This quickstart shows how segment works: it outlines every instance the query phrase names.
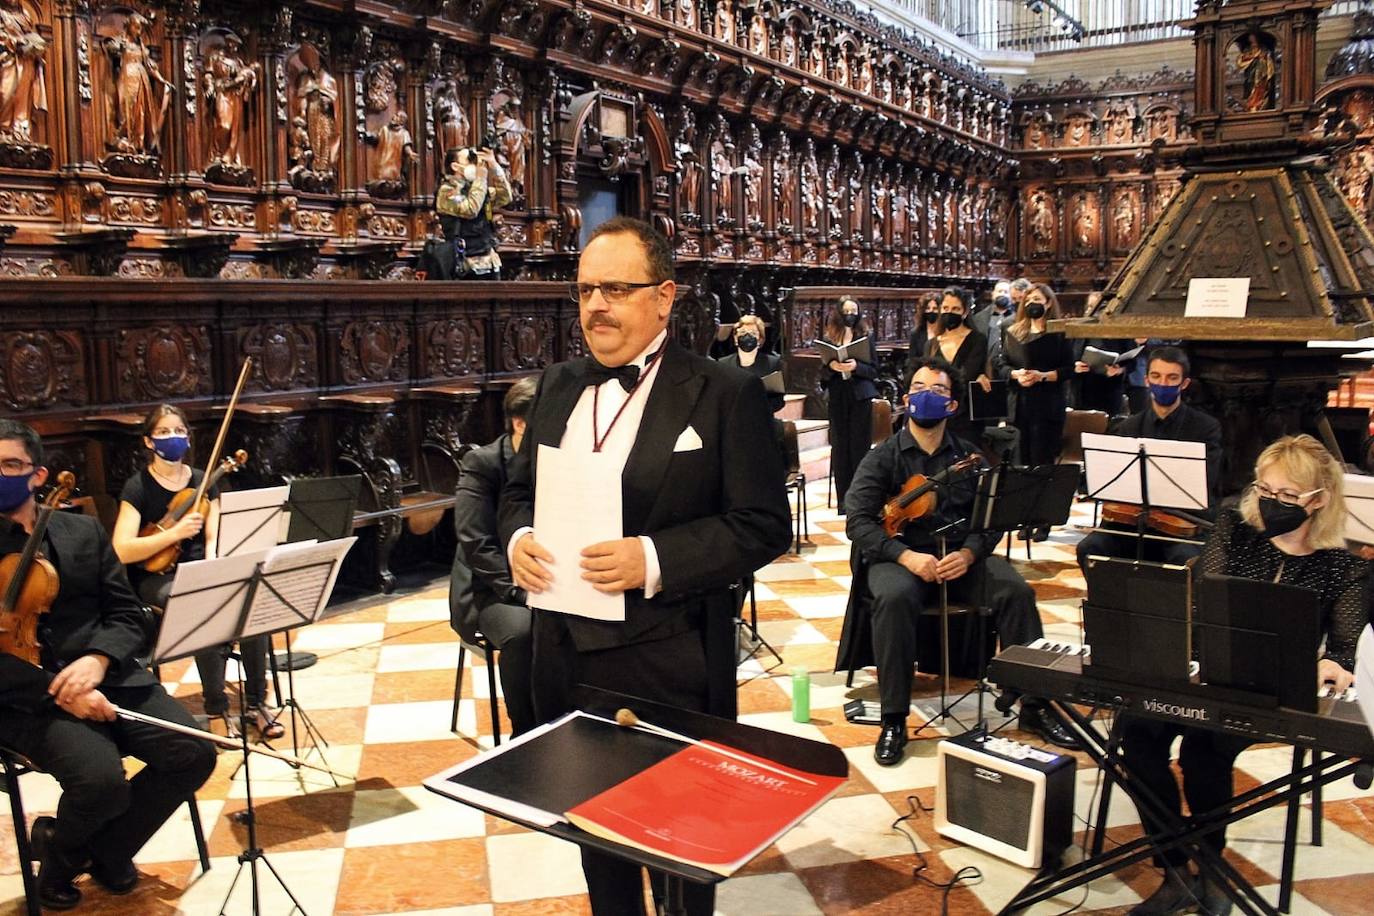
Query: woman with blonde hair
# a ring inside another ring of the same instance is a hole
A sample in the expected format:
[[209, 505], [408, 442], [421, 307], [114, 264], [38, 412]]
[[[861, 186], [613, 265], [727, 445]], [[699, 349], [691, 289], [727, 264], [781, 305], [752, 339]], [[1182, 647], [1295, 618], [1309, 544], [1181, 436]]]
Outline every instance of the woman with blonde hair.
[[[1307, 435], [1284, 436], [1267, 447], [1256, 460], [1255, 479], [1237, 508], [1223, 510], [1206, 543], [1195, 574], [1221, 574], [1299, 586], [1319, 593], [1324, 635], [1314, 691], [1327, 682], [1342, 690], [1352, 684], [1356, 645], [1367, 620], [1365, 597], [1369, 563], [1347, 552], [1343, 535], [1345, 512], [1342, 466], [1317, 440]], [[1123, 720], [1122, 747], [1133, 772], [1173, 811], [1180, 811], [1179, 791], [1169, 763], [1173, 739], [1182, 734], [1179, 761], [1190, 811], [1200, 813], [1226, 806], [1233, 796], [1232, 771], [1236, 757], [1251, 742], [1244, 737], [1175, 724], [1129, 717]], [[1161, 853], [1166, 879], [1156, 893], [1130, 912], [1139, 916], [1193, 911], [1211, 914], [1229, 913], [1229, 900], [1217, 886], [1187, 873], [1187, 856], [1177, 849]], [[1219, 854], [1226, 842], [1223, 828], [1203, 837]], [[1293, 651], [1318, 651], [1318, 647], [1294, 647]]]

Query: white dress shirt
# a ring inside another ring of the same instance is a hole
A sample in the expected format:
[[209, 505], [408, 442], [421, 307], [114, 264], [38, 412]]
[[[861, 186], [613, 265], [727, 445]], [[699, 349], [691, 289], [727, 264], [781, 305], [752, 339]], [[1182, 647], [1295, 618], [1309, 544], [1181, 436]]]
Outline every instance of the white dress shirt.
[[[631, 392], [627, 392], [616, 378], [597, 386], [587, 385], [569, 416], [559, 447], [589, 452], [594, 450], [593, 410], [596, 409], [595, 433], [605, 438], [600, 452], [622, 473], [638, 434], [647, 401], [659, 374], [660, 358], [648, 372], [643, 371], [648, 358], [663, 346], [667, 333], [666, 329], [658, 334], [650, 345], [629, 363], [641, 367], [641, 381]], [[661, 590], [661, 571], [654, 543], [648, 535], [639, 535], [643, 549], [645, 566], [645, 598], [653, 598]], [[513, 565], [512, 550], [519, 539], [535, 529], [524, 526], [513, 534], [507, 549], [508, 562]], [[624, 411], [616, 422], [615, 417], [623, 405]]]

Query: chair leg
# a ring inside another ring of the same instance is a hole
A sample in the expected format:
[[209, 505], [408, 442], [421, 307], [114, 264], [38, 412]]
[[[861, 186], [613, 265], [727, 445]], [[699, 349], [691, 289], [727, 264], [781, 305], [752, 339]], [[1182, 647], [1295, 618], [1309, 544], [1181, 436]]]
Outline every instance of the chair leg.
[[460, 643], [460, 649], [456, 671], [454, 686], [450, 731], [457, 734], [457, 725], [463, 668], [465, 663], [466, 647]]
[[793, 487], [796, 497], [797, 504], [796, 511], [793, 521], [795, 530], [793, 551], [800, 557], [801, 549], [800, 551], [803, 525], [804, 495], [799, 486], [794, 482]]
[[202, 821], [199, 812], [196, 798], [193, 794], [187, 801], [194, 838], [203, 874], [209, 871], [211, 867], [207, 844], [203, 829]]
[[495, 647], [489, 645], [486, 651], [486, 665], [488, 673], [489, 699], [494, 741], [494, 746], [501, 746], [501, 727], [497, 695], [497, 677], [496, 668], [497, 660]]
[[[1299, 814], [1301, 806], [1301, 796], [1295, 794], [1287, 803], [1286, 821], [1282, 852], [1278, 902], [1278, 910], [1284, 914], [1290, 911], [1293, 886]], [[1305, 758], [1305, 749], [1301, 746], [1293, 746], [1292, 771], [1295, 773], [1302, 768]]]
[[6, 779], [6, 789], [9, 794], [13, 825], [24, 890], [27, 916], [41, 916], [36, 877], [32, 865], [34, 857], [19, 785], [19, 769], [12, 758], [8, 754], [0, 755]]
[[[1313, 786], [1312, 798], [1311, 846], [1323, 846], [1322, 835], [1323, 811], [1322, 793], [1323, 789], [1321, 782]], [[1323, 755], [1319, 750], [1313, 750], [1313, 763], [1318, 764], [1322, 763]]]
[[798, 485], [799, 491], [799, 500], [801, 507], [803, 540], [809, 541], [809, 511], [806, 500], [806, 477], [803, 475], [799, 477]]

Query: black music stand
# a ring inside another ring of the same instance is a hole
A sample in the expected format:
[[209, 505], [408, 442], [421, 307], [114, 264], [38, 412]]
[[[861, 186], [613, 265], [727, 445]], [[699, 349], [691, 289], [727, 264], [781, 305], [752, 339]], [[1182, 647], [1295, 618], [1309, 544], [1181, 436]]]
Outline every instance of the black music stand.
[[[325, 478], [296, 478], [290, 481], [289, 489], [283, 509], [289, 513], [289, 527], [283, 543], [292, 543], [308, 540], [326, 541], [348, 536], [352, 530], [352, 520], [361, 491], [362, 478], [359, 474]], [[273, 655], [274, 680], [278, 670], [303, 670], [317, 663], [317, 655], [307, 652], [292, 654], [288, 633], [285, 653]]]
[[[1014, 465], [1004, 462], [986, 473], [982, 478], [971, 514], [972, 530], [982, 533], [1015, 531], [1027, 527], [1054, 527], [1066, 524], [1071, 513], [1081, 472], [1081, 466], [1075, 463], [1051, 464], [1030, 467]], [[1011, 540], [1007, 538], [1006, 559], [1010, 559]]]
[[[1203, 443], [1085, 434], [1083, 438], [1083, 455], [1089, 490], [1086, 498], [1140, 506], [1135, 535], [1137, 539], [1136, 560], [1144, 560], [1145, 540], [1179, 541], [1183, 539], [1148, 533], [1150, 508], [1169, 508], [1187, 512], [1208, 512], [1209, 496], [1205, 448]], [[1172, 454], [1168, 451], [1200, 451], [1194, 455]], [[1131, 456], [1122, 464], [1123, 455]]]
[[[628, 727], [611, 734], [629, 753], [608, 753], [604, 744], [587, 743], [574, 753], [531, 761], [529, 767], [495, 767], [480, 789], [485, 795], [457, 797], [450, 782], [453, 767], [424, 781], [425, 788], [514, 823], [666, 874], [668, 891], [663, 902], [665, 916], [685, 916], [682, 893], [686, 881], [702, 884], [723, 881], [723, 875], [590, 834], [565, 822], [549, 824], [515, 813], [521, 806], [532, 815], [542, 811], [565, 811], [643, 768], [673, 753], [683, 745]], [[825, 776], [848, 777], [848, 762], [839, 748], [825, 743], [784, 734], [605, 690], [579, 685], [571, 695], [574, 708], [613, 720], [621, 707], [631, 709], [640, 720], [700, 740], [709, 740], [793, 768]], [[583, 776], [598, 784], [578, 786]], [[504, 751], [523, 740], [518, 738], [502, 746]]]

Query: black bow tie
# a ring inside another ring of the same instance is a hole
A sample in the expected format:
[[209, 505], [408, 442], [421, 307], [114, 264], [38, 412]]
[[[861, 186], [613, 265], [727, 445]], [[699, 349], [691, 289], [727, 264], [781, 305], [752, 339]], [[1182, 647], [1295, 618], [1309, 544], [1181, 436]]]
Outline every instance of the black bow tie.
[[593, 359], [589, 359], [585, 374], [586, 384], [598, 386], [613, 379], [618, 381], [624, 390], [628, 392], [633, 389], [639, 378], [641, 370], [638, 365], [631, 364], [618, 367], [606, 367]]

